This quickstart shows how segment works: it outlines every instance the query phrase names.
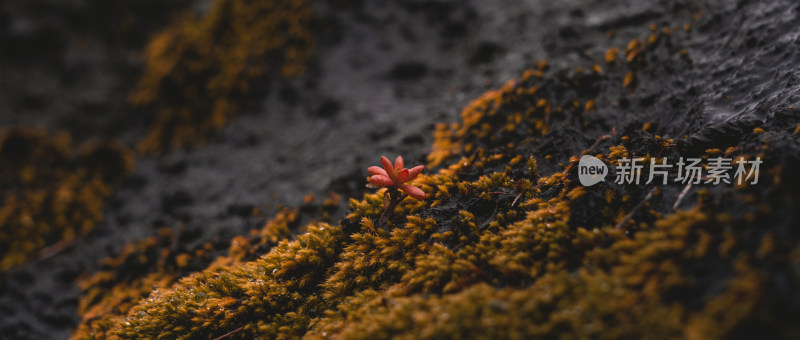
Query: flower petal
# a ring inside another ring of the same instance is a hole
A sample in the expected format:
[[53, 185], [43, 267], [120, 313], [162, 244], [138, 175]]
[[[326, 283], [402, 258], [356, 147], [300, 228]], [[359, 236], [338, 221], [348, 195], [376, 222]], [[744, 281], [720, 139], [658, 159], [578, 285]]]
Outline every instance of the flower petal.
[[370, 175], [382, 175], [388, 177], [389, 177], [388, 173], [382, 168], [377, 166], [372, 166], [368, 168], [368, 171]]
[[387, 157], [383, 156], [381, 156], [381, 160], [383, 167], [387, 173], [388, 177], [394, 179], [396, 175], [396, 173], [393, 166], [391, 162]]
[[394, 185], [394, 182], [389, 177], [381, 175], [374, 175], [369, 178], [369, 182], [376, 185], [383, 186], [390, 186]]
[[395, 171], [399, 171], [399, 170], [404, 168], [404, 161], [402, 157], [398, 155], [395, 161], [394, 166]]
[[404, 182], [412, 180], [416, 178], [422, 171], [425, 167], [424, 165], [419, 165], [409, 170], [409, 176], [407, 180], [405, 181]]
[[404, 182], [408, 181], [410, 173], [408, 169], [403, 168], [402, 170], [398, 171], [397, 176], [397, 183], [400, 184], [404, 183]]
[[422, 200], [426, 198], [426, 195], [424, 191], [417, 187], [403, 184], [404, 185], [400, 185], [400, 189], [412, 197], [419, 200]]

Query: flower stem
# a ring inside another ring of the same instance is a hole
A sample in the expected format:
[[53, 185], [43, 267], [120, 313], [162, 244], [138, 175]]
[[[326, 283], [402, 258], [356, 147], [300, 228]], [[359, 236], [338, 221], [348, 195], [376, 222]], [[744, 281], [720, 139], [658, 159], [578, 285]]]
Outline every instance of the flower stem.
[[388, 194], [388, 203], [385, 204], [384, 210], [380, 217], [378, 224], [382, 225], [387, 217], [392, 214], [395, 208], [407, 195], [402, 193], [397, 189], [392, 187], [387, 190], [384, 195], [385, 199]]

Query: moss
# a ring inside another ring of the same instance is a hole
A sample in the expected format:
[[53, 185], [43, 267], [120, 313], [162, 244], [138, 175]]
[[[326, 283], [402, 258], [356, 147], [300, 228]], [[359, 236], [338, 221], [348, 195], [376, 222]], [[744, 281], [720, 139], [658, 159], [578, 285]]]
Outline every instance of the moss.
[[[253, 260], [276, 245], [282, 240], [291, 238], [293, 234], [305, 230], [297, 227], [300, 220], [299, 209], [282, 208], [274, 216], [265, 222], [262, 227], [250, 230], [247, 234], [235, 237], [228, 243], [221, 241], [215, 244], [205, 242], [195, 248], [187, 248], [180, 240], [185, 231], [181, 229], [161, 228], [157, 235], [125, 245], [117, 255], [102, 260], [98, 271], [90, 276], [83, 277], [77, 281], [83, 293], [78, 310], [83, 319], [71, 337], [77, 339], [101, 339], [109, 337], [114, 326], [122, 321], [136, 302], [147, 297], [154, 289], [167, 289], [181, 278], [207, 267], [233, 266]], [[335, 212], [339, 205], [339, 197], [332, 195], [319, 204], [307, 203], [303, 208], [309, 216], [318, 216], [322, 220], [330, 220], [330, 214]], [[254, 208], [253, 215], [261, 215], [260, 211]], [[227, 249], [221, 252], [217, 249]]]
[[190, 254], [175, 248], [174, 244], [178, 236], [171, 228], [161, 228], [158, 235], [125, 245], [117, 256], [103, 259], [99, 271], [90, 277], [80, 278], [78, 283], [83, 293], [79, 306], [79, 312], [84, 319], [72, 336], [76, 338], [105, 338], [109, 329], [139, 300], [147, 296], [153, 289], [166, 288], [171, 284], [183, 273], [195, 271], [208, 264], [213, 247], [209, 242]]
[[147, 135], [139, 144], [139, 150], [147, 152], [160, 152], [165, 148], [175, 148], [202, 143], [208, 135], [223, 126], [238, 109], [241, 99], [253, 90], [268, 75], [290, 77], [302, 74], [316, 44], [311, 28], [314, 15], [310, 5], [305, 0], [286, 0], [262, 2], [246, 1], [216, 0], [211, 2], [209, 11], [200, 17], [191, 10], [153, 38], [146, 51], [146, 68], [131, 98], [132, 104], [154, 108], [159, 111]]
[[103, 218], [104, 199], [110, 194], [114, 184], [133, 169], [132, 155], [117, 142], [92, 142], [82, 145], [74, 145], [66, 133], [49, 134], [41, 129], [10, 128], [0, 132], [0, 187], [2, 191], [2, 204], [0, 211], [0, 273], [32, 259], [48, 256], [66, 247], [92, 230]]
[[636, 293], [623, 288], [619, 280], [604, 274], [592, 274], [582, 271], [575, 276], [562, 273], [545, 275], [533, 285], [519, 289], [495, 287], [482, 282], [457, 293], [430, 297], [416, 295], [387, 299], [378, 292], [370, 291], [358, 296], [350, 303], [341, 305], [339, 309], [349, 317], [338, 327], [333, 325], [311, 334], [308, 338], [325, 338], [334, 333], [336, 338], [359, 339], [414, 339], [466, 338], [473, 339], [516, 339], [563, 336], [590, 339], [600, 337], [616, 338], [635, 337], [671, 338], [680, 335], [680, 308], [641, 302], [637, 308], [606, 302], [613, 300], [630, 301]]
[[295, 241], [283, 241], [267, 255], [254, 261], [234, 266], [213, 266], [206, 270], [181, 279], [176, 287], [192, 287], [188, 289], [172, 289], [155, 291], [141, 303], [132, 308], [127, 317], [122, 319], [111, 332], [112, 337], [130, 338], [147, 337], [153, 338], [198, 337], [219, 336], [243, 326], [243, 332], [236, 334], [242, 336], [257, 333], [269, 337], [291, 338], [297, 336], [310, 321], [308, 314], [314, 310], [303, 308], [319, 304], [319, 295], [301, 293], [320, 283], [326, 268], [330, 267], [341, 250], [341, 240], [345, 236], [340, 228], [322, 224], [312, 227]]
[[[602, 73], [591, 67], [568, 72], [550, 71], [544, 63], [470, 103], [462, 112], [460, 124], [438, 126], [429, 162], [435, 170], [412, 181], [429, 195], [427, 200], [405, 199], [384, 223], [376, 223], [382, 211], [384, 189], [350, 200], [350, 212], [338, 223], [312, 223], [295, 239], [285, 239], [258, 258], [216, 263], [144, 298], [107, 329], [110, 338], [191, 338], [226, 337], [384, 339], [389, 338], [746, 338], [757, 334], [788, 339], [800, 332], [791, 316], [797, 310], [799, 274], [791, 269], [800, 263], [797, 232], [791, 227], [797, 219], [796, 198], [800, 182], [787, 175], [800, 170], [797, 153], [781, 151], [800, 149], [793, 138], [758, 139], [771, 133], [749, 134], [737, 145], [713, 145], [708, 153], [748, 157], [757, 155], [772, 165], [762, 170], [761, 188], [750, 185], [697, 189], [685, 210], [672, 210], [674, 197], [683, 187], [676, 184], [657, 190], [606, 183], [586, 188], [578, 184], [576, 165], [581, 154], [592, 154], [611, 163], [625, 156], [659, 160], [704, 154], [658, 136], [657, 125], [632, 124], [621, 136], [608, 136], [586, 150], [568, 151], [559, 138], [588, 129], [594, 110], [602, 110], [600, 79], [617, 85], [620, 92], [637, 91], [635, 82], [624, 88], [621, 81], [629, 72], [646, 75], [652, 51], [676, 33], [656, 30], [645, 39], [632, 41], [624, 51], [625, 59], [614, 58]], [[264, 230], [265, 239], [287, 234], [282, 225]], [[673, 45], [668, 56], [677, 57], [681, 50]]]

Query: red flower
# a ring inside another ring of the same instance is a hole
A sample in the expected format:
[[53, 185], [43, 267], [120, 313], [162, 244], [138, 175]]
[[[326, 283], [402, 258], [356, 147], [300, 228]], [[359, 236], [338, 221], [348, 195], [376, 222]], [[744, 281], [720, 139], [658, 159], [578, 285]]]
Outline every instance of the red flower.
[[424, 168], [423, 164], [410, 169], [404, 168], [404, 162], [401, 156], [397, 157], [393, 166], [387, 157], [381, 155], [381, 160], [383, 167], [373, 166], [369, 167], [368, 171], [371, 176], [368, 181], [375, 186], [394, 187], [399, 189], [415, 199], [421, 200], [426, 198], [426, 193], [419, 188], [405, 183], [414, 179], [419, 175]]

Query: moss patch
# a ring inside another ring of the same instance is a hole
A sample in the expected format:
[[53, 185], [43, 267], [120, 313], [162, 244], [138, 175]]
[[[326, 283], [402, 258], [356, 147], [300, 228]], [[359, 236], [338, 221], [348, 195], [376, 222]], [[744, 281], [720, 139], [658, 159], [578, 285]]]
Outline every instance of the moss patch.
[[49, 135], [42, 129], [11, 128], [0, 132], [0, 186], [3, 200], [0, 211], [0, 273], [34, 258], [48, 256], [89, 232], [102, 220], [104, 199], [110, 194], [114, 184], [133, 170], [133, 159], [130, 152], [116, 142], [105, 143], [97, 142], [74, 146], [68, 134], [62, 133]]
[[199, 16], [191, 10], [152, 39], [146, 51], [146, 69], [130, 99], [132, 103], [156, 109], [158, 113], [148, 133], [137, 147], [142, 151], [158, 153], [166, 149], [201, 144], [210, 133], [222, 127], [237, 110], [242, 99], [268, 75], [288, 77], [302, 74], [314, 48], [315, 41], [311, 26], [314, 16], [311, 6], [305, 0], [286, 0], [262, 2], [248, 1], [214, 0], [205, 14]]
[[[77, 339], [106, 339], [115, 325], [121, 322], [138, 301], [147, 297], [153, 290], [167, 289], [180, 278], [208, 267], [218, 267], [238, 265], [253, 260], [293, 234], [305, 231], [300, 226], [301, 221], [300, 212], [307, 218], [315, 218], [321, 221], [330, 220], [330, 216], [341, 208], [339, 196], [332, 195], [318, 203], [312, 196], [307, 197], [306, 203], [298, 209], [281, 209], [260, 228], [250, 230], [249, 234], [237, 236], [230, 240], [203, 243], [195, 247], [188, 247], [185, 230], [181, 228], [161, 228], [157, 235], [125, 245], [118, 255], [101, 260], [100, 268], [96, 273], [79, 279], [78, 284], [83, 292], [78, 313], [83, 316], [81, 323], [72, 336]], [[263, 215], [259, 209], [254, 209], [252, 213], [257, 216]]]

